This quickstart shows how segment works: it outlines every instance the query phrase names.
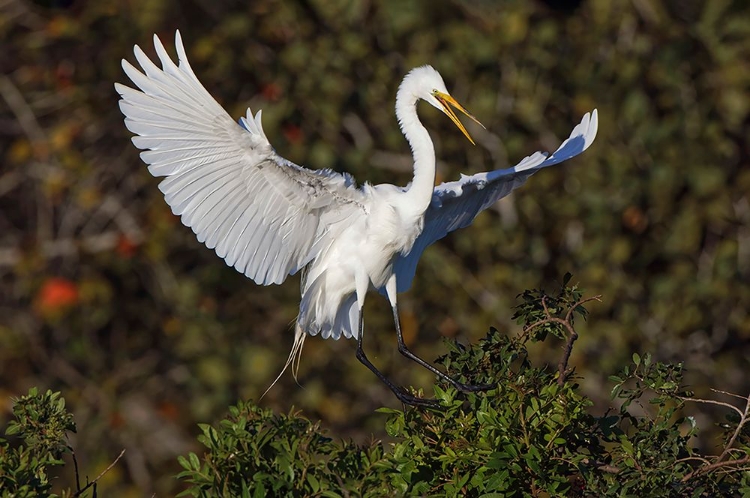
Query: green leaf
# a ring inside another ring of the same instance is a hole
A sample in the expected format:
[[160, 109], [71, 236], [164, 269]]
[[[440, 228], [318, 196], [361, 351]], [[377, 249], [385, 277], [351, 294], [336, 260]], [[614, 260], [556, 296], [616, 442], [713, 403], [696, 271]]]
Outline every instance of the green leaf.
[[178, 462], [184, 469], [188, 470], [188, 471], [193, 469], [191, 465], [188, 461], [187, 459], [180, 455], [179, 457], [178, 455]]
[[313, 492], [316, 493], [320, 490], [320, 484], [318, 480], [314, 475], [310, 474], [307, 475], [307, 480]]
[[190, 463], [190, 468], [194, 469], [195, 470], [199, 470], [201, 466], [200, 463], [198, 456], [195, 453], [191, 452], [188, 456]]

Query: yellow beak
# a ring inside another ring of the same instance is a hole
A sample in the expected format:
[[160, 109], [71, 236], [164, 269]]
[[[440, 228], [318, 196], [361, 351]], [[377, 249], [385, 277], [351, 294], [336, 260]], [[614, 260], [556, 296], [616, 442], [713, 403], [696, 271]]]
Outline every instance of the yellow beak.
[[474, 146], [476, 144], [469, 134], [454, 112], [451, 106], [460, 111], [483, 128], [486, 128], [481, 123], [450, 95], [436, 91], [433, 94], [436, 99], [443, 105], [443, 111], [463, 133]]

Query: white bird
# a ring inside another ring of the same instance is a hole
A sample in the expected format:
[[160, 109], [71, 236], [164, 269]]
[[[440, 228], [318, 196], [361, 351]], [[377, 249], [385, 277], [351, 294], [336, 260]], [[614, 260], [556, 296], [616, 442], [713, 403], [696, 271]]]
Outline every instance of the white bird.
[[300, 306], [292, 351], [284, 369], [298, 361], [306, 334], [335, 338], [357, 338], [357, 358], [375, 373], [405, 404], [428, 404], [432, 402], [406, 393], [387, 379], [367, 358], [363, 350], [363, 307], [368, 289], [375, 289], [386, 295], [392, 308], [400, 352], [465, 391], [488, 388], [460, 384], [410, 352], [403, 341], [398, 316], [397, 293], [409, 290], [419, 259], [425, 248], [454, 230], [470, 225], [476, 215], [521, 185], [535, 172], [580, 154], [590, 146], [598, 130], [597, 110], [587, 114], [552, 156], [537, 151], [513, 167], [468, 176], [435, 187], [436, 159], [432, 140], [417, 116], [416, 105], [420, 98], [446, 114], [473, 143], [451, 106], [479, 122], [450, 96], [439, 73], [429, 65], [415, 68], [404, 77], [396, 96], [396, 117], [414, 157], [414, 179], [406, 188], [387, 184], [357, 186], [352, 176], [328, 170], [309, 170], [278, 156], [262, 129], [260, 110], [255, 116], [249, 109], [237, 124], [206, 90], [190, 68], [179, 30], [174, 37], [179, 64], [172, 61], [156, 34], [153, 41], [162, 68], [157, 67], [136, 44], [133, 51], [143, 73], [123, 59], [122, 68], [139, 90], [115, 83], [127, 128], [136, 135], [132, 140], [152, 175], [165, 178], [159, 185], [168, 205], [208, 248], [212, 249], [229, 265], [261, 285], [278, 284], [302, 269]]

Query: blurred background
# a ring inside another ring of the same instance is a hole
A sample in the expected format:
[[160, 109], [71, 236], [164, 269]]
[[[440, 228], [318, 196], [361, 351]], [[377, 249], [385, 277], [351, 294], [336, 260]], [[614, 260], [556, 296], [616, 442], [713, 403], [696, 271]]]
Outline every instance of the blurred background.
[[[172, 54], [175, 29], [180, 28], [195, 74], [234, 118], [262, 107], [265, 131], [281, 155], [304, 166], [350, 172], [361, 182], [407, 184], [412, 160], [393, 113], [397, 85], [408, 69], [428, 62], [441, 72], [451, 93], [488, 127], [468, 126], [478, 144], [475, 148], [437, 111], [422, 104], [419, 113], [437, 145], [440, 181], [513, 164], [536, 150], [554, 150], [586, 112], [598, 107], [601, 130], [592, 148], [580, 157], [534, 176], [524, 187], [425, 253], [411, 291], [399, 297], [406, 340], [416, 353], [430, 360], [446, 351], [441, 338], [476, 341], [493, 325], [506, 334], [519, 331], [510, 318], [517, 294], [531, 287], [554, 289], [568, 270], [588, 295], [603, 294], [603, 303], [593, 303], [571, 360], [600, 413], [610, 404], [608, 379], [636, 352], [651, 352], [658, 360], [686, 362], [691, 387], [705, 396], [711, 387], [746, 395], [750, 389], [750, 167], [750, 4], [741, 0], [426, 1], [283, 1], [135, 0], [115, 2], [0, 0], [0, 427], [10, 418], [11, 399], [35, 386], [63, 391], [80, 430], [72, 441], [84, 475], [95, 476], [125, 447], [125, 458], [103, 479], [99, 491], [124, 496], [175, 495], [176, 455], [198, 450], [196, 423], [215, 423], [238, 398], [258, 399], [280, 371], [290, 349], [299, 296], [297, 275], [281, 286], [260, 287], [228, 267], [171, 214], [124, 127], [113, 82], [127, 82], [119, 60], [133, 60], [134, 43], [153, 56], [152, 34], [158, 34]], [[397, 400], [355, 357], [355, 341], [306, 340], [297, 384], [288, 372], [259, 404], [321, 420], [333, 438], [385, 438], [379, 406], [399, 407]], [[398, 354], [389, 307], [383, 298], [372, 293], [366, 307], [369, 357], [398, 383], [430, 389], [431, 374]], [[556, 361], [561, 345], [550, 341], [533, 350], [534, 362]], [[710, 430], [717, 417], [709, 412], [698, 420]]]

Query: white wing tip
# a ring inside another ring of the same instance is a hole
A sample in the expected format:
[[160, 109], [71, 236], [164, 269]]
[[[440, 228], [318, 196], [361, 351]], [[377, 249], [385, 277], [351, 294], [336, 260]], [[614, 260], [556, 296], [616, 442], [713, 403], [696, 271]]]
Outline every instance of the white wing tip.
[[583, 117], [580, 123], [573, 130], [568, 140], [580, 137], [584, 140], [584, 144], [582, 148], [581, 152], [585, 151], [593, 142], [598, 132], [598, 111], [595, 107], [591, 112], [587, 112]]
[[261, 136], [267, 141], [268, 141], [262, 126], [262, 110], [258, 110], [256, 114], [254, 119]]
[[584, 150], [588, 148], [593, 142], [596, 137], [598, 130], [598, 111], [595, 107], [591, 113], [589, 125], [585, 135], [585, 146]]
[[268, 141], [263, 129], [262, 124], [262, 110], [260, 110], [253, 116], [252, 110], [248, 107], [246, 115], [240, 118], [240, 122], [244, 129], [253, 134], [263, 138], [266, 141]]
[[595, 108], [594, 110], [585, 114], [579, 124], [575, 126], [570, 135], [540, 166], [543, 167], [557, 164], [580, 154], [589, 148], [596, 137], [598, 130], [598, 112]]

